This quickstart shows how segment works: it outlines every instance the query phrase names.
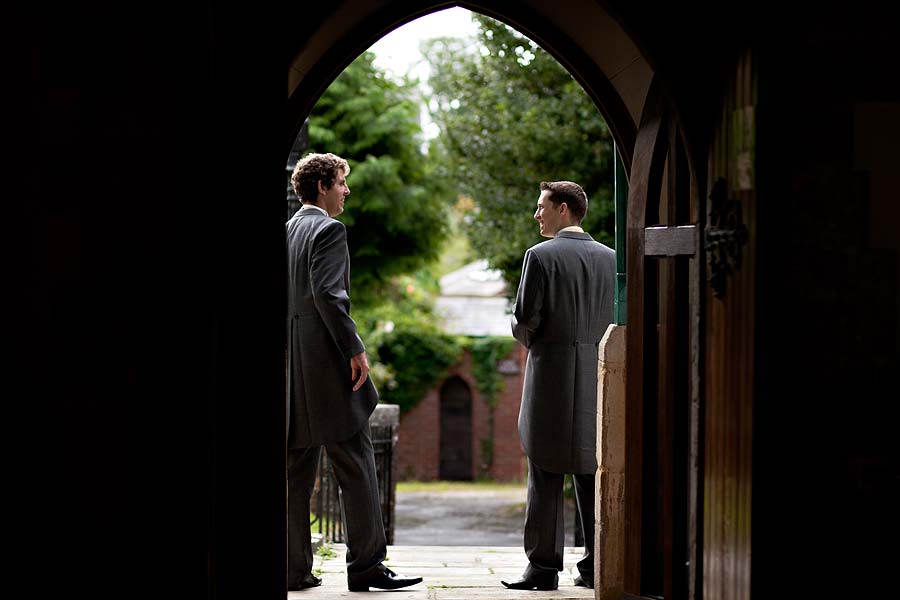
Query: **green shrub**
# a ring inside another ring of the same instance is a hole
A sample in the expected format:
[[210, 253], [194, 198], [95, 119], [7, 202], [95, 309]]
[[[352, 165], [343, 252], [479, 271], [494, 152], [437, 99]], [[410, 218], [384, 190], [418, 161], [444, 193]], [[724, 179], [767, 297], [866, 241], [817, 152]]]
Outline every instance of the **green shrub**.
[[394, 323], [390, 331], [383, 330], [372, 336], [371, 345], [378, 362], [387, 365], [391, 377], [379, 392], [382, 401], [399, 405], [401, 412], [406, 412], [422, 399], [428, 391], [446, 375], [447, 369], [459, 361], [461, 353], [461, 345], [456, 337], [442, 332], [431, 321], [423, 320], [413, 324], [409, 318]]

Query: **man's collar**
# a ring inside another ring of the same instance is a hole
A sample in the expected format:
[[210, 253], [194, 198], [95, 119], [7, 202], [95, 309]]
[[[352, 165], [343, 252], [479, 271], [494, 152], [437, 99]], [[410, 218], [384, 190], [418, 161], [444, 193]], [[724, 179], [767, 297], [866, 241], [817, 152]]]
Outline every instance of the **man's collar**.
[[325, 216], [329, 216], [326, 210], [316, 205], [312, 204], [303, 204], [300, 210], [303, 211], [312, 210], [316, 210], [320, 212]]
[[588, 241], [593, 240], [592, 236], [585, 232], [581, 232], [569, 230], [570, 231], [561, 231], [556, 234], [555, 238], [563, 238], [583, 240]]
[[583, 228], [577, 225], [572, 225], [574, 226], [570, 226], [560, 229], [557, 234], [565, 232], [584, 233]]

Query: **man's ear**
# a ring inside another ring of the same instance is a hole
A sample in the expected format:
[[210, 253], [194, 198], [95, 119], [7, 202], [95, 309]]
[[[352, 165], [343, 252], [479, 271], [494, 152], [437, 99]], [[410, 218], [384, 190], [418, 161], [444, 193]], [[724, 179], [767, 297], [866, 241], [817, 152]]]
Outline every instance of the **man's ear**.
[[561, 216], [566, 215], [570, 212], [568, 208], [567, 203], [564, 202], [560, 204], [560, 214]]
[[322, 180], [318, 180], [317, 182], [317, 186], [319, 194], [325, 194], [328, 190], [328, 188], [324, 186]]

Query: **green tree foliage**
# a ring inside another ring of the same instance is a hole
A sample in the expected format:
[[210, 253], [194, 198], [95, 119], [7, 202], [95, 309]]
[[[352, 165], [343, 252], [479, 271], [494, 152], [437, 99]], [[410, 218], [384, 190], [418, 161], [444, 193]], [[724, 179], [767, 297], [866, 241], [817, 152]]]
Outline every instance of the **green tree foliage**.
[[388, 78], [373, 65], [374, 54], [366, 52], [350, 65], [333, 83], [317, 103], [310, 118], [309, 133], [309, 152], [333, 152], [347, 159], [352, 169], [348, 182], [351, 189], [344, 214], [339, 217], [347, 226], [351, 265], [354, 306], [374, 305], [383, 300], [395, 275], [413, 272], [436, 259], [448, 232], [448, 195], [431, 173], [428, 156], [422, 153], [419, 108], [413, 84], [408, 81], [398, 82]]
[[583, 226], [596, 239], [612, 246], [614, 229], [612, 141], [603, 119], [583, 89], [555, 59], [530, 40], [506, 26], [485, 16], [474, 16], [480, 30], [474, 45], [471, 40], [444, 38], [428, 41], [422, 49], [433, 70], [428, 82], [433, 91], [429, 104], [431, 116], [441, 129], [438, 152], [441, 156], [438, 174], [455, 189], [473, 199], [476, 208], [467, 215], [467, 232], [476, 254], [488, 259], [491, 267], [501, 269], [513, 293], [517, 290], [524, 250], [542, 240], [533, 217], [541, 180], [572, 180], [582, 185], [589, 197], [589, 210]]

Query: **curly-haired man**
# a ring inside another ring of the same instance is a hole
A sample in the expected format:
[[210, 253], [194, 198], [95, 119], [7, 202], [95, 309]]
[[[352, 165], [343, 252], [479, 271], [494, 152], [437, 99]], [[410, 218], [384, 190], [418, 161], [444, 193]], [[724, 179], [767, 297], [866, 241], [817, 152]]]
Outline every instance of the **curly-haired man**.
[[296, 164], [291, 181], [303, 205], [287, 223], [288, 285], [288, 512], [288, 591], [320, 586], [321, 580], [311, 573], [313, 561], [309, 525], [310, 500], [322, 447], [326, 450], [342, 491], [346, 520], [348, 588], [352, 591], [367, 591], [370, 587], [393, 590], [422, 582], [421, 578], [401, 577], [382, 564], [387, 552], [368, 419], [379, 399], [370, 379], [365, 349], [350, 314], [349, 283], [349, 257], [345, 225], [333, 218], [343, 212], [349, 189], [346, 179], [350, 171], [347, 161], [331, 153], [307, 155]]

